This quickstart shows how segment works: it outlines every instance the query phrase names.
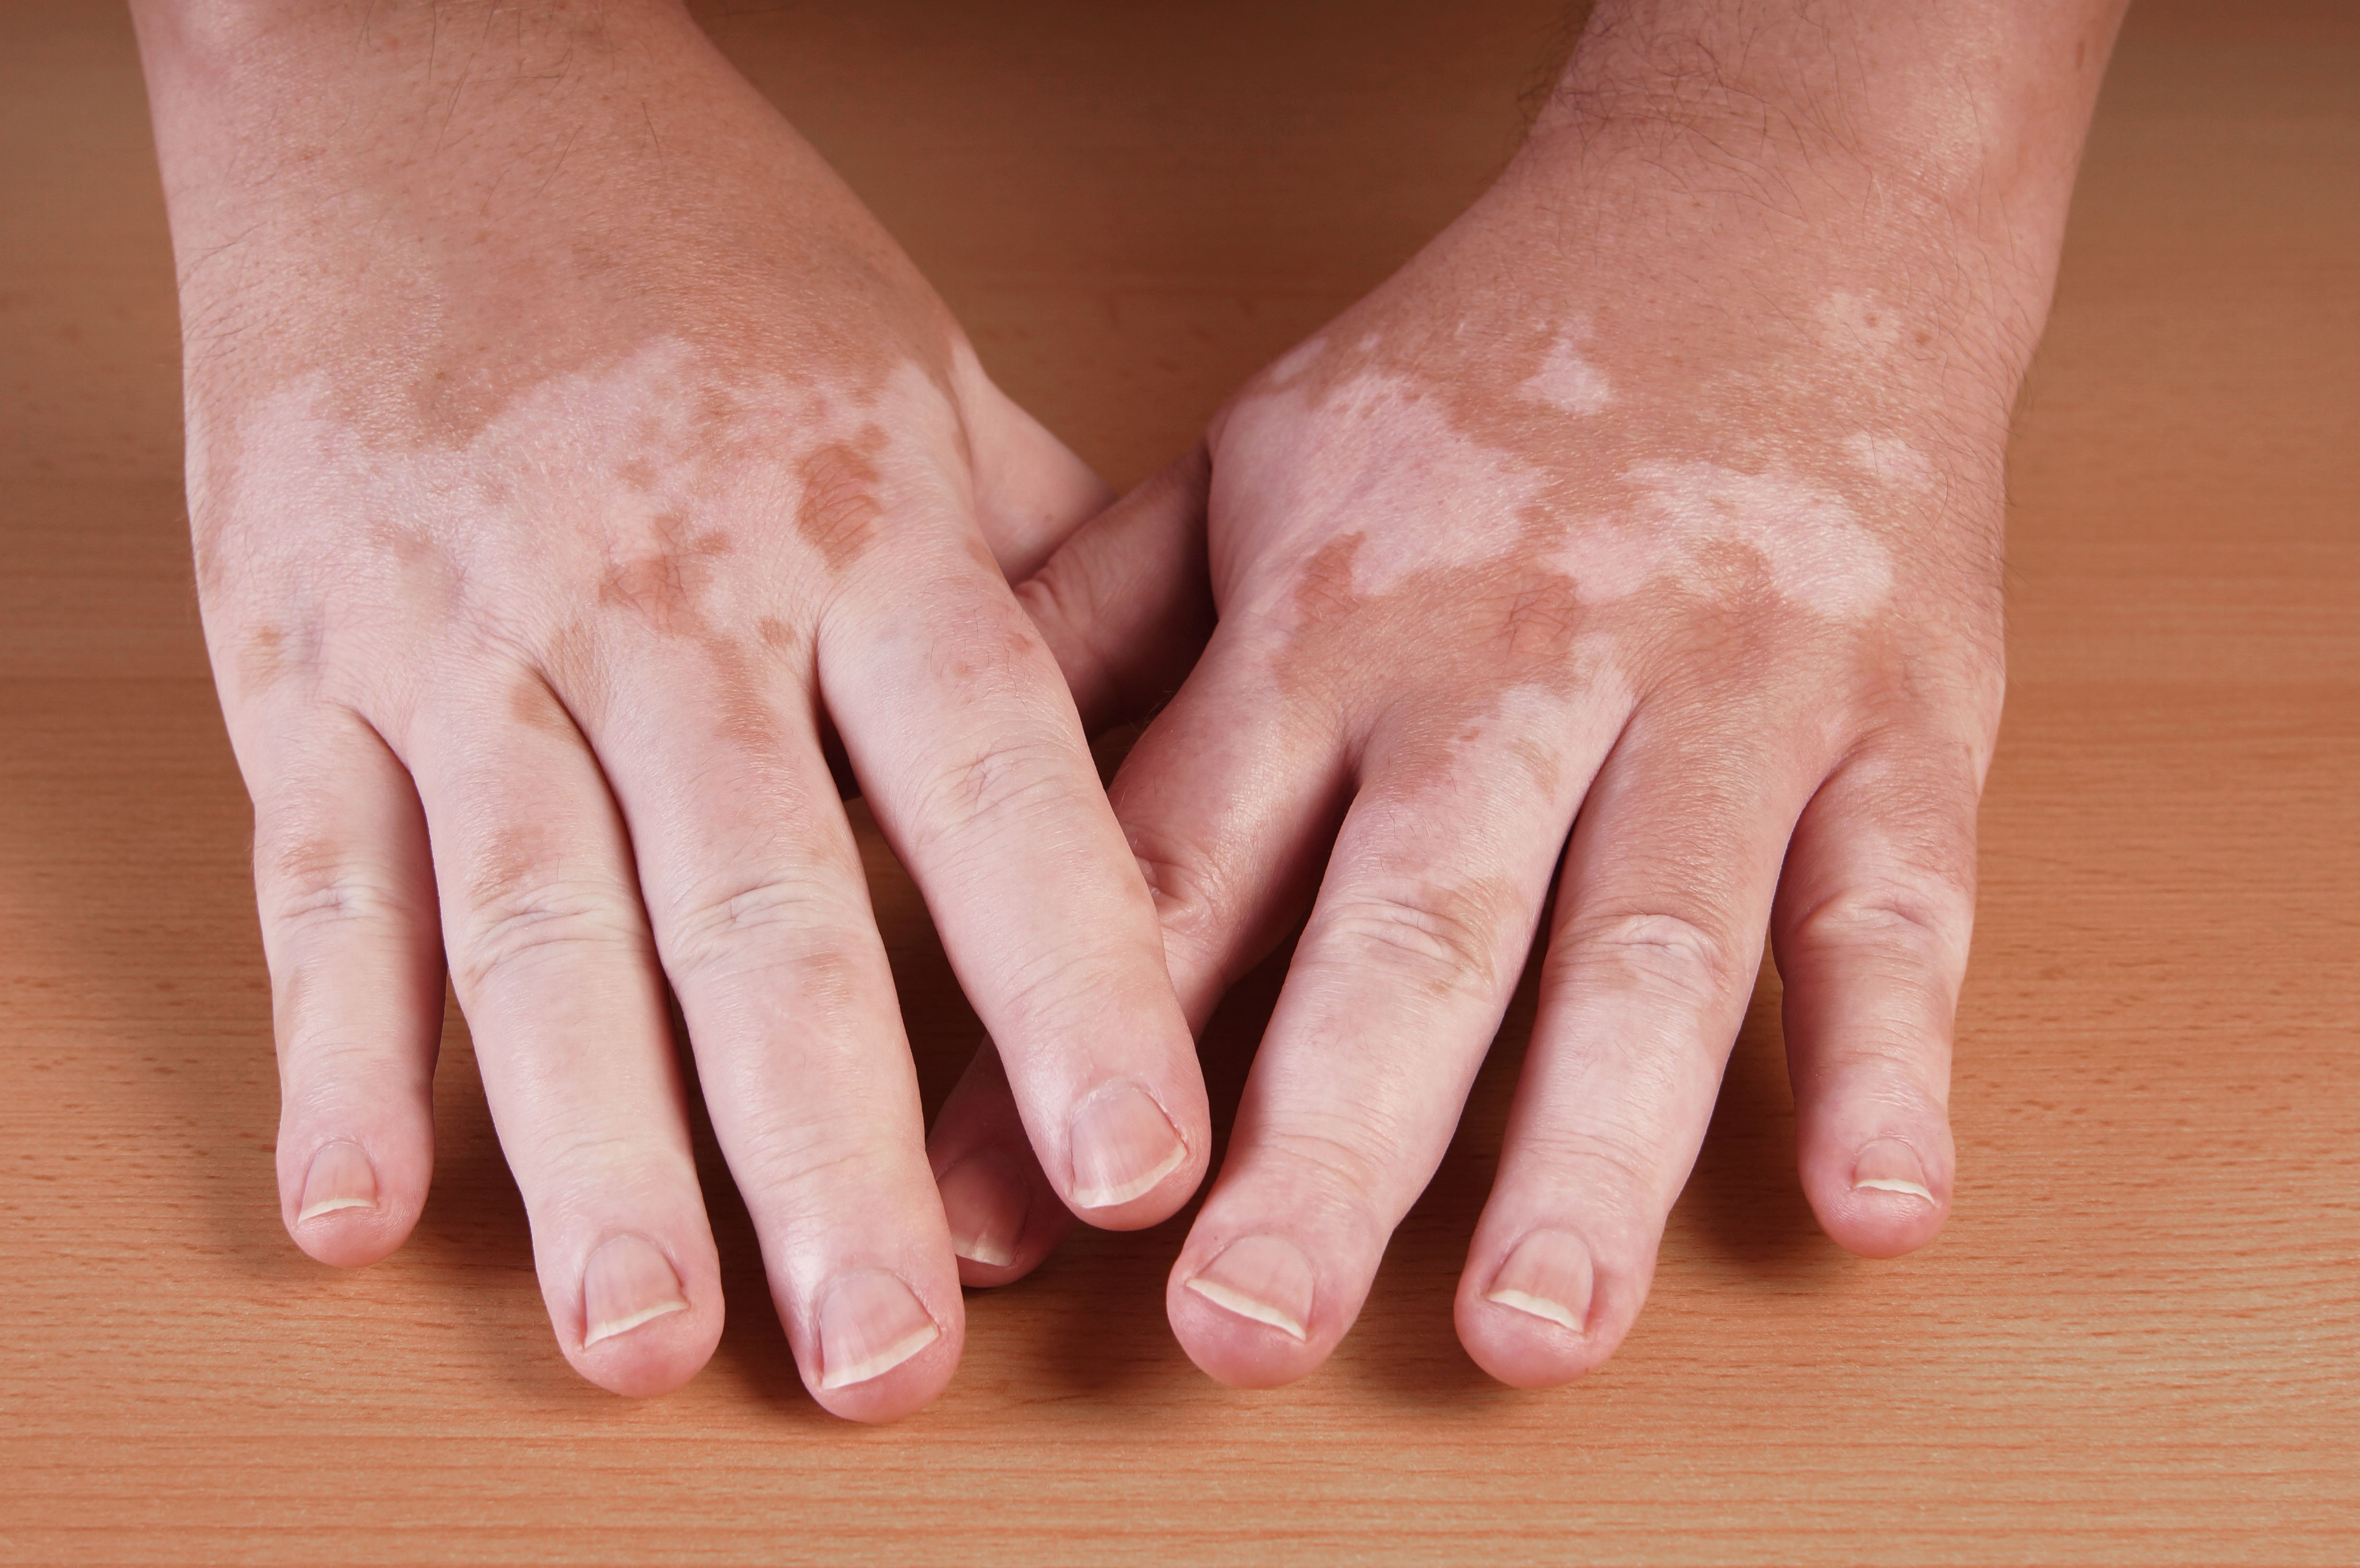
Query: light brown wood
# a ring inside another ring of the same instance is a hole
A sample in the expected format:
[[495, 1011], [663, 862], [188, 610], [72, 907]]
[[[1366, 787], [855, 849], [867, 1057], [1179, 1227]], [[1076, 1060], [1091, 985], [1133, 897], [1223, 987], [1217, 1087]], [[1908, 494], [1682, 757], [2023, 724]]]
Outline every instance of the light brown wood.
[[[2354, 1562], [2360, 1544], [2360, 14], [2341, 4], [2150, 7], [2133, 17], [2090, 150], [2053, 325], [2025, 398], [2013, 475], [2011, 699], [1984, 816], [1984, 898], [1958, 1057], [1961, 1199], [1939, 1244], [1893, 1264], [1851, 1259], [1818, 1236], [1791, 1175], [1790, 1106], [1765, 984], [1639, 1329], [1583, 1386], [1535, 1395], [1491, 1386], [1452, 1340], [1449, 1291], [1491, 1163], [1528, 998], [1502, 1041], [1445, 1169], [1397, 1237], [1360, 1327], [1318, 1377], [1256, 1396], [1213, 1386], [1174, 1346], [1160, 1302], [1180, 1229], [1078, 1237], [1027, 1284], [970, 1300], [967, 1362], [935, 1408], [884, 1431], [832, 1421], [803, 1396], [763, 1294], [748, 1225], [707, 1153], [731, 1299], [721, 1352], [683, 1393], [629, 1404], [577, 1381], [553, 1348], [462, 1027], [453, 1021], [439, 1091], [442, 1163], [416, 1239], [379, 1268], [337, 1274], [300, 1257], [276, 1217], [268, 1003], [246, 877], [247, 812], [208, 685], [181, 530], [172, 272], [128, 25], [113, 4], [27, 0], [0, 7], [0, 1562]], [[712, 18], [725, 44], [867, 195], [970, 325], [995, 373], [1120, 482], [1175, 450], [1234, 380], [1383, 275], [1480, 187], [1565, 39], [1556, 0], [1109, 5], [1080, 0], [867, 0]], [[947, 1087], [973, 1033], [912, 891], [872, 843], [874, 876], [930, 1097]], [[1208, 1048], [1222, 1096], [1273, 995], [1267, 971], [1227, 1007]]]

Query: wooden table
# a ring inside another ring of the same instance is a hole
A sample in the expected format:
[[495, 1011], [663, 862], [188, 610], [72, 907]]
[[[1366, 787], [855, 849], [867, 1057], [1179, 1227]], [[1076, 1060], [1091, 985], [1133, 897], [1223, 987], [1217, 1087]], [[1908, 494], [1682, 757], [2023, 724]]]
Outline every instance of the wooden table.
[[[1791, 1176], [1790, 1107], [1766, 980], [1638, 1331], [1582, 1386], [1534, 1395], [1491, 1386], [1452, 1340], [1449, 1290], [1489, 1172], [1530, 998], [1512, 1019], [1448, 1162], [1396, 1240], [1360, 1327], [1319, 1376], [1273, 1394], [1229, 1392], [1197, 1375], [1170, 1340], [1160, 1301], [1180, 1229], [1077, 1237], [1029, 1283], [970, 1301], [966, 1365], [932, 1410], [882, 1431], [832, 1421], [803, 1394], [764, 1297], [748, 1226], [712, 1161], [731, 1320], [717, 1357], [684, 1392], [630, 1404], [579, 1382], [556, 1354], [530, 1269], [524, 1224], [454, 1016], [438, 1093], [442, 1164], [416, 1238], [390, 1262], [352, 1274], [309, 1263], [279, 1229], [270, 1158], [277, 1108], [265, 982], [246, 875], [247, 812], [206, 678], [182, 534], [172, 271], [127, 22], [104, 0], [19, 0], [0, 10], [0, 1562], [2346, 1562], [2360, 1554], [2360, 14], [2345, 4], [2151, 5], [2133, 20], [2092, 144], [2052, 328], [2025, 399], [2014, 459], [2010, 707], [1984, 814], [1984, 897], [1957, 1070], [1961, 1194], [1949, 1233], [1924, 1256], [1882, 1265], [1847, 1258], [1817, 1234]], [[1480, 187], [1567, 39], [1557, 0], [1278, 0], [1165, 7], [1057, 0], [867, 0], [712, 18], [727, 47], [820, 143], [946, 292], [997, 375], [1120, 482], [1174, 450], [1234, 380], [1382, 277]], [[871, 836], [873, 873], [929, 1094], [945, 1090], [974, 1033], [917, 900]], [[1267, 972], [1235, 997], [1207, 1042], [1218, 1103], [1274, 994]]]

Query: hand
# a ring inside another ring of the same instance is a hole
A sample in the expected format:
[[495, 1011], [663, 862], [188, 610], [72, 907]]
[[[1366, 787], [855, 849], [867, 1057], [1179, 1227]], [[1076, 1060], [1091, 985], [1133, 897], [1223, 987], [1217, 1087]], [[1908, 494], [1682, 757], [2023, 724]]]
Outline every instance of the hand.
[[[1499, 185], [1396, 277], [1258, 376], [1213, 420], [1203, 448], [1067, 546], [1026, 592], [1052, 642], [1079, 671], [1126, 608], [1105, 583], [1142, 538], [1184, 537], [1203, 516], [1218, 624], [1200, 663], [1127, 758], [1110, 794], [1160, 904], [1172, 974], [1193, 1022], [1311, 906], [1218, 1176], [1172, 1272], [1167, 1308], [1187, 1353], [1223, 1381], [1273, 1385], [1316, 1367], [1358, 1314], [1389, 1235], [1429, 1178], [1546, 913], [1539, 1011], [1491, 1196], [1473, 1237], [1456, 1306], [1460, 1339], [1488, 1371], [1518, 1386], [1555, 1384], [1597, 1365], [1627, 1334], [1646, 1291], [1666, 1217], [1692, 1164], [1770, 932], [1784, 981], [1803, 1186], [1830, 1236], [1871, 1257], [1907, 1252], [1939, 1230], [1954, 1188], [1946, 1104], [1952, 1020], [1972, 920], [1975, 808], [2001, 711], [2002, 472], [2008, 408], [2045, 308], [2074, 152], [2113, 16], [1984, 5], [1998, 55], [1952, 80], [1939, 19], [1830, 15], [1868, 84], [1815, 82], [1829, 44], [1778, 5], [1601, 5], [1563, 93]], [[1010, 1279], [1039, 1260], [1064, 1221], [1036, 1195], [998, 1063], [987, 1050], [936, 1124], [932, 1155], [976, 1284]], [[1850, 118], [1835, 136], [1794, 107], [1840, 100]], [[2023, 70], [2036, 87], [2011, 99], [1975, 71]], [[1960, 115], [1981, 107], [1989, 146], [1958, 145]]]
[[289, 1232], [324, 1261], [365, 1264], [396, 1247], [420, 1214], [432, 1160], [429, 1088], [448, 972], [475, 1033], [490, 1107], [529, 1212], [544, 1298], [563, 1354], [590, 1379], [636, 1394], [679, 1385], [710, 1355], [723, 1307], [665, 1000], [676, 992], [717, 1137], [759, 1230], [776, 1302], [808, 1386], [837, 1413], [880, 1419], [923, 1404], [952, 1372], [963, 1304], [887, 964], [822, 739], [830, 722], [886, 835], [923, 891], [962, 984], [1001, 1047], [1052, 1191], [1103, 1225], [1164, 1217], [1198, 1184], [1207, 1143], [1202, 1090], [1148, 895], [1105, 800], [1058, 667], [1008, 586], [1105, 496], [1089, 472], [988, 383], [941, 301], [822, 162], [667, 5], [516, 10], [394, 3], [177, 11], [158, 0], [139, 12], [182, 276], [192, 521], [207, 635], [235, 754], [257, 805], [256, 869], [283, 1076], [279, 1173]]

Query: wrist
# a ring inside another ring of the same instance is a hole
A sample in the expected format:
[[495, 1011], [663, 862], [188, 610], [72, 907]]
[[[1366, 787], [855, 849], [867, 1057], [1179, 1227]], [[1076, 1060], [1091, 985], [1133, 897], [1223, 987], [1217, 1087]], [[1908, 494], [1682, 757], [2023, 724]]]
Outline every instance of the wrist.
[[2012, 393], [2044, 321], [2081, 145], [2123, 0], [1971, 0], [1930, 9], [1836, 3], [1806, 15], [1793, 0], [1599, 0], [1575, 55], [1502, 185], [1601, 221], [1611, 244], [1647, 244], [1741, 267], [1771, 304], [1784, 277], [1804, 289], [1890, 282], [1971, 350], [1988, 356]]

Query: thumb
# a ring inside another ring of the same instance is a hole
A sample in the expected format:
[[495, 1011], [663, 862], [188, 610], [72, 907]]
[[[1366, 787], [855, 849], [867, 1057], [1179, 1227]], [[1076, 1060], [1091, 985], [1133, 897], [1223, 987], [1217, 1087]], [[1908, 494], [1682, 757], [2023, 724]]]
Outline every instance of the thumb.
[[1211, 635], [1216, 617], [1207, 555], [1206, 521], [1211, 458], [1202, 441], [1082, 527], [1015, 590], [1064, 671], [1087, 731], [1095, 734], [1153, 710], [1176, 691]]

